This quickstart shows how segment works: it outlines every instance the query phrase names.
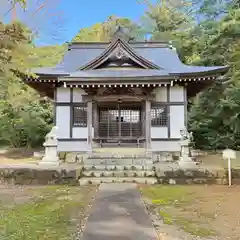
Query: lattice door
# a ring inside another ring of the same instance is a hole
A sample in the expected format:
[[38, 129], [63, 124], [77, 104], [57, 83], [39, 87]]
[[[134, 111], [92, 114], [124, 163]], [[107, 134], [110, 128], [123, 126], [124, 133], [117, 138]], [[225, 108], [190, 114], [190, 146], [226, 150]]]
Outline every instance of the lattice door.
[[139, 106], [135, 106], [131, 107], [122, 105], [117, 103], [116, 107], [100, 107], [99, 110], [99, 137], [108, 138], [126, 138], [131, 137], [133, 138], [140, 137], [142, 133], [141, 116], [141, 107]]

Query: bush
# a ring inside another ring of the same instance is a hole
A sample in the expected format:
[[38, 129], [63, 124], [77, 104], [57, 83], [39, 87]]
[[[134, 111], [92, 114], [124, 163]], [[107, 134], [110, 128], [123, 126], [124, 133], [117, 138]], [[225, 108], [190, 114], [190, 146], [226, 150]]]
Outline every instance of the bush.
[[0, 137], [1, 141], [5, 142], [12, 147], [36, 147], [41, 146], [44, 140], [45, 135], [49, 132], [52, 126], [53, 120], [51, 106], [49, 102], [40, 103], [36, 102], [29, 103], [19, 108], [13, 108], [9, 103], [5, 102], [1, 102], [0, 107], [1, 111], [0, 126]]

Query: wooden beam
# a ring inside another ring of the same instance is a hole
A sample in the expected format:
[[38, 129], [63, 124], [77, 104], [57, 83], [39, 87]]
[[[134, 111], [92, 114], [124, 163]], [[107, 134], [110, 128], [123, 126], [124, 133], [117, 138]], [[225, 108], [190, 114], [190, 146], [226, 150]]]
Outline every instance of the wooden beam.
[[146, 113], [145, 122], [145, 127], [146, 143], [146, 148], [148, 151], [151, 147], [151, 103], [147, 98], [145, 101], [145, 115]]
[[92, 107], [93, 105], [92, 100], [89, 100], [87, 103], [87, 120], [88, 136], [88, 144], [90, 149], [92, 149], [92, 111], [93, 107]]

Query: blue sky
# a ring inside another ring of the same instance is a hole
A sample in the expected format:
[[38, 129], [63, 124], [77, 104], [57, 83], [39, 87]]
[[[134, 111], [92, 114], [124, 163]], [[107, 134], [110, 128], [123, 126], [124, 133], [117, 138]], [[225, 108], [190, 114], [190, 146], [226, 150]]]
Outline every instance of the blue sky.
[[[113, 15], [121, 17], [127, 17], [137, 22], [143, 14], [146, 7], [144, 4], [140, 4], [135, 0], [117, 0], [113, 1], [109, 0], [49, 0], [46, 8], [39, 11], [33, 18], [32, 15], [44, 0], [29, 0], [30, 4], [28, 6], [27, 12], [23, 13], [22, 11], [18, 10], [17, 16], [30, 27], [36, 29], [40, 34], [41, 38], [36, 41], [40, 44], [63, 43], [61, 42], [70, 41], [81, 28], [88, 27], [98, 22], [102, 22], [107, 19], [108, 16]], [[9, 6], [3, 6], [2, 2], [0, 8], [1, 6], [0, 14], [3, 15], [7, 11]], [[11, 12], [4, 17], [7, 22], [11, 17]], [[61, 16], [60, 20], [56, 19], [56, 15]], [[52, 24], [55, 20], [57, 24]], [[57, 34], [57, 38], [53, 36]]]
[[144, 5], [137, 3], [137, 0], [117, 0], [113, 1], [109, 0], [88, 0], [84, 1], [78, 0], [72, 0], [72, 4], [66, 4], [66, 0], [62, 5], [65, 9], [65, 13], [68, 19], [67, 20], [69, 28], [68, 32], [71, 37], [77, 32], [79, 28], [88, 27], [95, 23], [104, 21], [108, 16], [112, 15], [116, 15], [122, 17], [126, 17], [130, 18], [134, 20], [138, 20], [144, 11]]

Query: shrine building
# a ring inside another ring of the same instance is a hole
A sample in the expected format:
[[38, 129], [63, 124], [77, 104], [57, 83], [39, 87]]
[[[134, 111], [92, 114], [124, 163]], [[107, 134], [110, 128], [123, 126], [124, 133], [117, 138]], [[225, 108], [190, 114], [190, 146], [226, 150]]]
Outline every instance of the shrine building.
[[34, 69], [34, 73], [39, 77], [26, 79], [28, 85], [54, 100], [54, 122], [57, 127], [58, 151], [71, 152], [91, 151], [95, 148], [112, 146], [145, 148], [147, 151], [170, 152], [180, 151], [180, 131], [187, 125], [187, 103], [189, 98], [193, 96], [218, 79], [227, 72], [228, 67], [224, 66], [217, 67], [189, 66], [182, 63], [176, 50], [167, 42], [139, 42], [131, 40], [121, 27], [119, 28], [110, 42], [76, 42], [70, 43], [61, 63], [53, 67]]

